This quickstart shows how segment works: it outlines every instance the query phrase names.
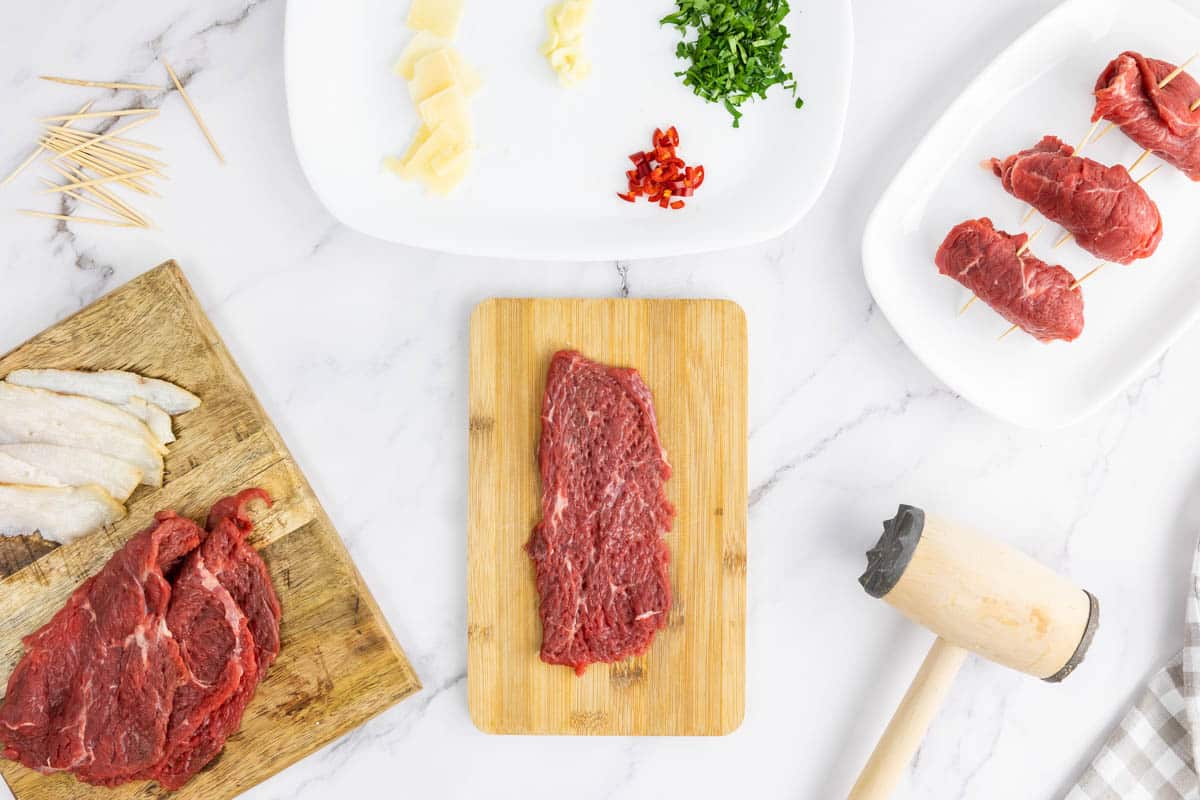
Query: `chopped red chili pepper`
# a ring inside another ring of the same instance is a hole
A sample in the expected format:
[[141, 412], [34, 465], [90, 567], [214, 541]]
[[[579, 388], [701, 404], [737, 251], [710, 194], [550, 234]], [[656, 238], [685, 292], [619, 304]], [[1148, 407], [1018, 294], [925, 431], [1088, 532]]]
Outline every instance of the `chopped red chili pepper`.
[[617, 194], [620, 199], [633, 203], [639, 197], [645, 197], [649, 203], [657, 203], [661, 208], [677, 210], [684, 208], [686, 204], [681, 198], [693, 196], [695, 190], [703, 183], [705, 176], [703, 166], [690, 167], [675, 152], [680, 140], [677, 128], [671, 125], [665, 132], [660, 128], [656, 128], [652, 136], [652, 149], [627, 156], [635, 168], [625, 171], [629, 191]]

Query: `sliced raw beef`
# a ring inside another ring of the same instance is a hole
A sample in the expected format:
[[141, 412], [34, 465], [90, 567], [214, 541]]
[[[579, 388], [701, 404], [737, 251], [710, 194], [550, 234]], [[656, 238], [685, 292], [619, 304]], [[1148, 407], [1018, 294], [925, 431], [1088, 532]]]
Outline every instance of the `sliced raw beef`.
[[44, 773], [73, 769], [82, 780], [110, 785], [126, 780], [162, 759], [173, 696], [187, 673], [180, 649], [165, 622], [172, 590], [166, 576], [183, 557], [198, 546], [205, 532], [190, 521], [165, 511], [157, 516], [155, 525], [132, 538], [100, 571], [77, 588], [60, 611], [43, 627], [24, 639], [25, 655], [10, 677], [0, 712], [0, 738], [4, 756]]
[[240, 727], [242, 715], [256, 688], [279, 651], [279, 605], [263, 561], [244, 539], [252, 527], [244, 506], [254, 498], [270, 503], [270, 497], [260, 489], [251, 489], [219, 502], [209, 514], [210, 533], [199, 550], [192, 554], [181, 570], [167, 623], [184, 644], [185, 659], [193, 669], [194, 682], [182, 685], [177, 693], [165, 760], [150, 776], [167, 789], [179, 788], [219, 753], [228, 737]]
[[110, 786], [137, 779], [153, 779], [168, 790], [178, 789], [216, 756], [240, 723], [247, 705], [280, 649], [280, 607], [264, 563], [245, 540], [252, 527], [244, 506], [253, 499], [271, 502], [264, 491], [252, 489], [218, 503], [209, 515], [210, 532], [168, 511], [156, 516], [156, 526], [137, 535], [94, 576], [82, 584], [48, 625], [25, 639], [26, 654], [9, 680], [7, 695], [0, 705], [0, 754], [44, 772], [71, 770], [81, 781]]
[[255, 652], [262, 674], [273, 664], [280, 650], [279, 626], [281, 615], [281, 607], [265, 564], [257, 552], [246, 541], [246, 537], [254, 529], [245, 509], [248, 503], [256, 499], [270, 505], [272, 500], [264, 490], [254, 488], [225, 499], [216, 504], [209, 513], [207, 528], [214, 533], [225, 531], [217, 540], [223, 544], [224, 549], [221, 560], [214, 560], [216, 577], [230, 593], [246, 615], [255, 643]]
[[666, 626], [671, 603], [668, 549], [663, 535], [671, 529], [675, 511], [663, 489], [672, 472], [658, 434], [651, 393], [636, 370], [604, 366], [575, 352], [561, 351], [551, 360], [543, 403], [539, 457], [542, 486], [542, 517], [526, 547], [535, 567], [543, 634], [541, 657], [546, 663], [568, 665], [581, 675], [592, 662], [614, 662], [646, 652], [658, 630]]
[[1166, 61], [1148, 58], [1136, 52], [1126, 51], [1109, 63], [1098, 79], [1094, 91], [1096, 102], [1093, 120], [1106, 119], [1116, 124], [1133, 141], [1183, 172], [1194, 181], [1200, 181], [1200, 111], [1192, 111], [1191, 106], [1200, 99], [1200, 84], [1186, 72], [1178, 74], [1165, 86], [1160, 88], [1159, 83], [1176, 70], [1176, 66]]
[[1075, 279], [1065, 268], [1046, 264], [1026, 251], [1018, 255], [1029, 239], [1024, 233], [1015, 236], [995, 230], [989, 218], [961, 222], [951, 230], [936, 253], [935, 262], [941, 274], [954, 278], [1009, 321], [1044, 342], [1060, 339], [1070, 341], [1078, 337], [1084, 328], [1082, 295], [1078, 288], [1072, 289]]
[[176, 689], [167, 734], [166, 752], [163, 759], [141, 777], [154, 778], [167, 789], [177, 789], [219, 751], [223, 738], [207, 757], [195, 763], [192, 758], [199, 732], [206, 728], [209, 718], [238, 695], [245, 681], [253, 685], [257, 678], [257, 663], [246, 617], [230, 594], [218, 581], [208, 563], [215, 537], [210, 533], [204, 543], [186, 559], [173, 585], [173, 593], [167, 617], [168, 627], [179, 643], [187, 671], [183, 683]]
[[1090, 159], [1074, 156], [1074, 149], [1052, 136], [1046, 136], [1034, 147], [1004, 159], [991, 159], [989, 163], [996, 176], [1000, 177], [1006, 191], [1033, 206], [1048, 219], [1061, 225], [1071, 233], [1080, 247], [1105, 261], [1127, 264], [1150, 255], [1155, 251], [1162, 237], [1162, 221], [1157, 207], [1143, 188], [1134, 181], [1123, 166], [1109, 167]]

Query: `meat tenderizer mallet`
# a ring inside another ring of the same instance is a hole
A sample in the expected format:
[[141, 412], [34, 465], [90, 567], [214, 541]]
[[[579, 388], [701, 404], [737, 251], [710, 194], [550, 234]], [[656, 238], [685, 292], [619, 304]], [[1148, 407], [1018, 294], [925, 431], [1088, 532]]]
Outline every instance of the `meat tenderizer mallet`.
[[896, 516], [884, 523], [884, 534], [868, 554], [868, 568], [859, 580], [869, 594], [882, 599], [938, 636], [850, 793], [849, 800], [882, 800], [891, 796], [969, 652], [1050, 682], [1061, 682], [1082, 662], [1097, 628], [1099, 608], [1097, 599], [1023, 553], [911, 506], [901, 505]]

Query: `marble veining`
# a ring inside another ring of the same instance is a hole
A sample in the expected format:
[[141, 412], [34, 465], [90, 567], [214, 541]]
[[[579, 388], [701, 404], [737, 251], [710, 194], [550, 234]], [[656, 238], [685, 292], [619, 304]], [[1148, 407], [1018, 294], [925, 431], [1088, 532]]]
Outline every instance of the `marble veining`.
[[[339, 225], [312, 194], [291, 151], [282, 74], [283, 0], [215, 0], [208, 3], [67, 0], [13, 5], [0, 29], [1, 172], [7, 173], [32, 147], [38, 116], [77, 108], [92, 92], [37, 81], [39, 73], [168, 83], [156, 59], [172, 60], [229, 159], [219, 166], [175, 92], [121, 97], [163, 109], [144, 134], [164, 147], [171, 177], [162, 199], [142, 203], [156, 230], [128, 232], [18, 217], [15, 208], [48, 208], [32, 170], [0, 193], [0, 348], [5, 350], [163, 260], [176, 257], [328, 509], [428, 688], [246, 795], [255, 800], [306, 800], [329, 797], [558, 798], [566, 788], [578, 800], [674, 797], [843, 797], [932, 638], [862, 592], [856, 582], [866, 549], [898, 502], [913, 502], [1002, 536], [1101, 596], [1105, 621], [1087, 662], [1066, 684], [1051, 686], [970, 660], [910, 772], [905, 798], [1055, 798], [1063, 794], [1145, 679], [1179, 648], [1189, 559], [1200, 525], [1200, 431], [1195, 424], [1200, 330], [1194, 331], [1097, 415], [1067, 430], [1037, 435], [996, 422], [952, 394], [916, 361], [877, 311], [863, 282], [858, 240], [877, 195], [939, 112], [1003, 46], [1054, 5], [1055, 0], [979, 4], [929, 0], [920, 9], [881, 0], [855, 2], [857, 49], [848, 134], [838, 166], [821, 201], [798, 227], [779, 239], [736, 251], [642, 262], [540, 264], [447, 256], [373, 241]], [[466, 707], [465, 511], [467, 318], [474, 304], [491, 295], [732, 298], [748, 312], [751, 356], [748, 714], [740, 730], [722, 739], [487, 738], [473, 728]]]

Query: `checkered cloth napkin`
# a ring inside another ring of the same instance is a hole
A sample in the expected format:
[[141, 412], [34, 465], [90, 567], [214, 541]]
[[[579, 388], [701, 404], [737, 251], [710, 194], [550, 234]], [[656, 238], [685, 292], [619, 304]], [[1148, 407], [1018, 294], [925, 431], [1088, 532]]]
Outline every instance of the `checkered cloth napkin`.
[[1191, 584], [1186, 613], [1185, 643], [1181, 653], [1151, 679], [1145, 693], [1123, 719], [1077, 784], [1068, 794], [1066, 800], [1200, 800], [1200, 780], [1197, 775], [1197, 741], [1192, 732], [1200, 733], [1200, 578], [1200, 553], [1199, 549], [1193, 563]]

